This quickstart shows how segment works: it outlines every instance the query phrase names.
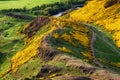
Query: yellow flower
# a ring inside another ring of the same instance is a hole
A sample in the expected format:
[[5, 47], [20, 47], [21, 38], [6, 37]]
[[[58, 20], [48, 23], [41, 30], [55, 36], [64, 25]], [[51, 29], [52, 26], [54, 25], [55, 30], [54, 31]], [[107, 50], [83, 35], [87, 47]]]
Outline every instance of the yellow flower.
[[73, 45], [74, 46], [76, 46], [74, 42], [72, 40], [71, 36], [66, 33], [65, 33], [60, 37], [62, 38], [66, 41]]
[[72, 33], [72, 37], [76, 40], [78, 41], [78, 43], [83, 45], [87, 47], [89, 46], [89, 39], [87, 34], [77, 31], [74, 31], [74, 33]]
[[77, 21], [83, 21], [81, 22], [91, 23], [91, 22], [95, 24], [93, 25], [98, 25], [102, 27], [105, 31], [112, 35], [114, 36], [112, 37], [118, 47], [120, 48], [120, 42], [119, 44], [120, 40], [120, 37], [118, 31], [120, 31], [120, 5], [117, 3], [112, 6], [111, 6], [108, 8], [104, 8], [105, 3], [106, 5], [107, 0], [93, 0], [89, 2], [88, 1], [87, 5], [84, 6], [84, 7], [74, 11], [70, 13], [70, 18]]
[[55, 38], [59, 38], [59, 34], [58, 33], [54, 33], [53, 36]]
[[65, 47], [58, 47], [57, 49], [61, 51], [70, 53], [73, 52]]
[[92, 60], [94, 59], [92, 55], [92, 53], [88, 52], [81, 52], [81, 53], [83, 56]]

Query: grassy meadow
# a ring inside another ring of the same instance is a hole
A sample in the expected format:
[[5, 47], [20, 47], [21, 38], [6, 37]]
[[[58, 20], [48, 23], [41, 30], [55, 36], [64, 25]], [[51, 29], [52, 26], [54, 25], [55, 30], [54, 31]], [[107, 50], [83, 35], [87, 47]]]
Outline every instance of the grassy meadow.
[[[0, 0], [0, 10], [2, 10], [2, 9], [11, 9], [11, 8], [23, 8], [23, 7], [26, 7], [27, 9], [30, 9], [36, 6], [39, 6], [43, 4], [50, 4], [50, 3], [59, 2], [64, 0]], [[64, 1], [65, 1], [65, 0]]]

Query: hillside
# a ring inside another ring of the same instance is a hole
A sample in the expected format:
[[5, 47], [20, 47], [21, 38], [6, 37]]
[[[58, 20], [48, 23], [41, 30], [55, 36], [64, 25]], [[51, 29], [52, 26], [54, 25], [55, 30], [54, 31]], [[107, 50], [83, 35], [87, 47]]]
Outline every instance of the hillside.
[[9, 12], [5, 15], [1, 14], [0, 19], [1, 20], [0, 25], [0, 53], [0, 67], [0, 80], [120, 80], [120, 76], [120, 38], [119, 34], [120, 32], [119, 19], [120, 19], [119, 15], [120, 1], [118, 0], [90, 0], [85, 3], [84, 7], [74, 10], [60, 17], [48, 16], [34, 16], [30, 14], [24, 15], [20, 12]]
[[[117, 56], [119, 56], [120, 53], [118, 49], [118, 52], [117, 50], [114, 46], [113, 48], [114, 43], [119, 49], [120, 45], [119, 46], [120, 42], [120, 37], [119, 35], [120, 31], [119, 20], [120, 22], [119, 18], [120, 20], [119, 13], [119, 8], [120, 8], [119, 4], [119, 0], [107, 0], [109, 1], [103, 0], [99, 1], [96, 0], [92, 1], [88, 2], [88, 3], [84, 8], [77, 10], [70, 14], [71, 18], [79, 21], [85, 22], [90, 24], [95, 25], [98, 30], [106, 33], [108, 36], [109, 37], [114, 41], [109, 43], [108, 42], [110, 41], [106, 41], [109, 44], [110, 47], [111, 45], [112, 49], [116, 50], [115, 52], [109, 51], [111, 52], [105, 52], [108, 53], [112, 56], [110, 58], [114, 57], [109, 53], [112, 53]], [[109, 64], [111, 64], [115, 66], [119, 67], [120, 61], [118, 60], [116, 59], [118, 58], [113, 58], [114, 60], [109, 62]], [[96, 57], [98, 53], [96, 51]], [[110, 4], [111, 2], [115, 2], [111, 4]], [[103, 38], [102, 41], [104, 41], [106, 40], [103, 40]], [[99, 5], [101, 6], [96, 6]], [[113, 46], [112, 44], [113, 42]], [[93, 5], [94, 4], [96, 5]], [[100, 53], [101, 55], [101, 52]]]
[[[115, 42], [118, 47], [120, 47], [120, 39], [119, 35], [120, 31], [119, 33], [120, 29], [119, 23], [120, 19], [119, 21], [120, 17], [119, 15], [120, 9], [119, 0], [106, 0], [108, 1], [104, 0], [98, 1], [99, 0], [95, 0], [88, 2], [86, 6], [84, 8], [74, 11], [76, 12], [71, 13], [71, 18], [75, 19], [76, 20], [83, 21], [88, 23], [92, 23], [99, 26], [103, 29], [110, 34], [111, 34], [112, 38]], [[110, 3], [110, 2], [113, 2], [111, 6]], [[96, 6], [99, 5], [101, 6]], [[107, 5], [109, 6], [106, 6]]]

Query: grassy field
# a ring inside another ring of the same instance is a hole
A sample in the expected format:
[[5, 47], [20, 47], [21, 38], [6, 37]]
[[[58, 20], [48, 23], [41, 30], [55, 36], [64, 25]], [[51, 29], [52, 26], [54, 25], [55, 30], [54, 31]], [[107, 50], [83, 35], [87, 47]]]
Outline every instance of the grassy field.
[[[0, 10], [4, 9], [17, 8], [21, 8], [26, 7], [28, 9], [32, 8], [36, 6], [39, 6], [43, 4], [48, 4], [56, 2], [59, 2], [63, 0], [0, 0]], [[64, 1], [65, 1], [66, 0], [64, 0]]]

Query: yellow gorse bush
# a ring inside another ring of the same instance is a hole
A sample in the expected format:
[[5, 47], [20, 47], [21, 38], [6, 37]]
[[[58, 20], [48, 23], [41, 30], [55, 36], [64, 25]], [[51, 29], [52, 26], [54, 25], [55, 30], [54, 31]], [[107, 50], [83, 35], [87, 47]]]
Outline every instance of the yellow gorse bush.
[[73, 52], [65, 47], [58, 47], [57, 49], [64, 52], [70, 53]]
[[115, 62], [115, 66], [120, 68], [120, 62], [116, 63]]
[[118, 46], [119, 48], [120, 46], [120, 31], [118, 31], [114, 33], [112, 38], [113, 38]]
[[37, 54], [37, 50], [40, 45], [42, 38], [50, 33], [57, 28], [54, 26], [52, 27], [51, 25], [51, 29], [41, 35], [37, 35], [31, 38], [26, 38], [25, 40], [26, 44], [24, 45], [28, 47], [24, 47], [26, 48], [16, 53], [17, 54], [13, 56], [11, 60], [12, 64], [11, 69], [13, 72], [16, 72], [22, 64], [23, 64], [33, 57]]
[[66, 41], [73, 45], [74, 46], [76, 46], [71, 37], [71, 36], [66, 33], [65, 33], [60, 37], [62, 38]]
[[92, 60], [94, 59], [91, 52], [87, 51], [88, 52], [81, 52], [81, 53], [83, 56]]
[[22, 51], [16, 52], [18, 53], [14, 56], [13, 57], [11, 60], [12, 60], [12, 71], [15, 72], [16, 72], [19, 67], [24, 63], [30, 59], [31, 57], [35, 56], [37, 52], [37, 48], [40, 46], [40, 42], [37, 41], [41, 40], [39, 39], [43, 37], [42, 36], [40, 37], [36, 36], [32, 41], [32, 43], [24, 49]]
[[119, 34], [120, 32], [120, 4], [118, 3], [115, 4], [107, 8], [104, 8], [104, 6], [108, 0], [91, 0], [93, 1], [89, 1], [84, 7], [74, 11], [70, 13], [70, 18], [74, 19], [73, 20], [86, 22], [89, 23], [93, 22], [95, 25], [99, 25], [104, 28], [107, 32], [111, 34], [113, 37], [112, 37], [118, 47], [120, 48], [120, 36], [115, 34]]
[[58, 19], [54, 20], [54, 23], [58, 25], [59, 22], [59, 25], [62, 29], [62, 27], [65, 28], [63, 27], [67, 28], [65, 27], [70, 28], [74, 29], [71, 31], [68, 32], [70, 33], [65, 33], [61, 34], [55, 33], [53, 35], [54, 38], [61, 38], [65, 41], [68, 42], [74, 46], [76, 46], [76, 45], [73, 40], [74, 39], [78, 41], [79, 45], [81, 45], [81, 44], [86, 47], [90, 46], [89, 45], [89, 38], [88, 33], [87, 35], [88, 29], [87, 28], [79, 24], [81, 23], [74, 21], [70, 19], [60, 18], [56, 18]]
[[110, 62], [112, 63], [108, 63], [111, 64], [113, 66], [120, 68], [120, 62]]
[[71, 33], [72, 37], [76, 40], [78, 41], [78, 43], [83, 45], [87, 47], [89, 46], [89, 39], [87, 34], [77, 31], [73, 31], [75, 32]]
[[59, 34], [58, 33], [54, 33], [52, 36], [57, 39], [58, 37], [59, 39]]

